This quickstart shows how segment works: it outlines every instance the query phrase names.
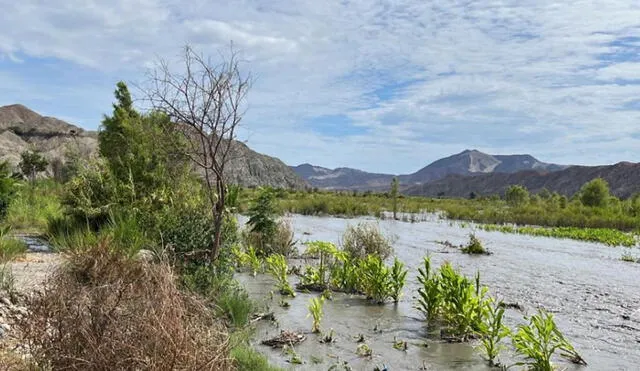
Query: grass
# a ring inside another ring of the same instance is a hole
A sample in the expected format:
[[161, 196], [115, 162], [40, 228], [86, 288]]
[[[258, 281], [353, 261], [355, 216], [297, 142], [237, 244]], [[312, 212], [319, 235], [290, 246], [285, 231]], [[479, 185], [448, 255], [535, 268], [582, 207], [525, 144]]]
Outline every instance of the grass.
[[[479, 197], [475, 199], [448, 199], [402, 196], [397, 199], [397, 207], [400, 214], [414, 214], [410, 217], [402, 218], [408, 221], [416, 221], [415, 214], [437, 212], [449, 219], [470, 221], [487, 224], [501, 224], [512, 223], [518, 225], [533, 225], [549, 227], [566, 227], [615, 230], [629, 232], [640, 230], [640, 215], [632, 200], [618, 200], [613, 197], [606, 207], [593, 207], [585, 206], [577, 199], [568, 201], [564, 198], [554, 195], [548, 198], [532, 197], [530, 201], [519, 206], [512, 206], [498, 197]], [[280, 190], [277, 194], [279, 211], [309, 215], [332, 215], [350, 217], [369, 215], [379, 217], [386, 211], [393, 210], [393, 199], [387, 193], [370, 193], [320, 191], [316, 192], [290, 191]], [[248, 200], [253, 199], [256, 190], [243, 190], [240, 211], [247, 208]], [[563, 238], [591, 239], [574, 233], [562, 235]]]
[[283, 369], [270, 365], [266, 357], [248, 345], [242, 344], [235, 347], [231, 350], [231, 355], [237, 370], [266, 371], [281, 371]]
[[636, 235], [609, 228], [593, 228], [561, 227], [547, 228], [527, 226], [501, 225], [486, 224], [478, 227], [486, 231], [497, 231], [505, 233], [511, 233], [558, 238], [562, 238], [600, 243], [612, 246], [634, 246], [638, 243], [638, 239]]
[[312, 330], [310, 330], [314, 333], [320, 333], [321, 331], [320, 326], [321, 320], [323, 316], [323, 306], [325, 298], [322, 295], [321, 297], [311, 298], [308, 306], [309, 314], [308, 316], [312, 317]]
[[60, 203], [60, 197], [62, 190], [61, 185], [52, 181], [39, 181], [34, 184], [26, 183], [22, 183], [15, 198], [11, 200], [4, 223], [5, 225], [9, 225], [15, 230], [21, 232], [42, 234], [47, 230], [49, 219], [62, 216], [62, 207]]

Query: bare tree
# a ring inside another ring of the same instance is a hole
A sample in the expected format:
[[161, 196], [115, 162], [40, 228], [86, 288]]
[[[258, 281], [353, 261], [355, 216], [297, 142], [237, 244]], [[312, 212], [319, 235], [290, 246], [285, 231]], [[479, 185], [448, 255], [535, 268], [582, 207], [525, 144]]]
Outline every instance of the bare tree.
[[220, 250], [222, 226], [224, 217], [226, 196], [225, 169], [237, 128], [244, 114], [244, 105], [251, 80], [250, 76], [241, 74], [238, 55], [231, 46], [229, 55], [221, 55], [221, 61], [216, 63], [200, 54], [187, 45], [184, 49], [181, 72], [173, 72], [166, 60], [159, 60], [156, 66], [149, 74], [150, 84], [144, 90], [154, 110], [165, 113], [173, 124], [186, 138], [186, 149], [184, 154], [198, 167], [204, 172], [207, 197], [210, 204], [213, 221], [214, 235], [210, 252], [211, 261], [217, 259]]

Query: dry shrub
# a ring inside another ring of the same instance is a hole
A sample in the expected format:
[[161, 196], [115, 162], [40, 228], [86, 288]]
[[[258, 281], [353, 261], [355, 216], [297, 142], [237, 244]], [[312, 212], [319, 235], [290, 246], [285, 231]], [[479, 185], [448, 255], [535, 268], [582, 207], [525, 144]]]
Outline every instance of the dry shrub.
[[342, 237], [342, 247], [352, 258], [359, 259], [363, 259], [369, 255], [374, 255], [379, 257], [383, 260], [390, 256], [393, 251], [390, 240], [384, 236], [376, 224], [361, 222], [355, 226], [349, 225]]
[[234, 368], [229, 356], [228, 336], [224, 327], [200, 301], [178, 290], [171, 267], [166, 264], [152, 264], [138, 260], [128, 259], [121, 254], [110, 250], [107, 243], [103, 242], [83, 253], [70, 255], [67, 262], [45, 283], [43, 292], [28, 301], [28, 314], [17, 324], [23, 335], [23, 342], [28, 345], [33, 358], [40, 366], [68, 370], [229, 370]]

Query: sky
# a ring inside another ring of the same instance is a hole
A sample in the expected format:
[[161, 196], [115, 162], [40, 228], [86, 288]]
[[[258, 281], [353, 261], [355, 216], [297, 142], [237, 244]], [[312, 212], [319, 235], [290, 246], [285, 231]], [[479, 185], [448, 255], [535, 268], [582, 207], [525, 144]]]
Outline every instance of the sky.
[[87, 129], [98, 129], [102, 116], [110, 112], [116, 81], [129, 82], [134, 97], [141, 95], [133, 86], [144, 82], [146, 72], [160, 58], [175, 60], [186, 43], [202, 53], [215, 58], [232, 43], [243, 59], [242, 70], [254, 78], [238, 138], [255, 150], [280, 158], [288, 164], [310, 163], [331, 168], [346, 166], [374, 172], [411, 173], [439, 158], [473, 148], [492, 154], [529, 153], [543, 161], [565, 164], [602, 164], [640, 160], [640, 3], [636, 0], [436, 0], [321, 0], [195, 0], [187, 2], [175, 0], [0, 0], [0, 105], [20, 103], [44, 115], [57, 117]]

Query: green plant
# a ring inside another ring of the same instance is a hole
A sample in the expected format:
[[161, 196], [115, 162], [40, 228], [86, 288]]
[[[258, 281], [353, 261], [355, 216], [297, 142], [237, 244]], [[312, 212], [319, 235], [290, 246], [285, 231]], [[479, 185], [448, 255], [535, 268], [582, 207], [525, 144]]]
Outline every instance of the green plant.
[[404, 268], [404, 264], [397, 259], [396, 257], [392, 266], [390, 270], [390, 280], [391, 288], [390, 286], [391, 293], [390, 295], [394, 302], [398, 302], [402, 294], [402, 290], [406, 282], [406, 276], [408, 271]]
[[322, 297], [311, 298], [308, 306], [309, 314], [307, 317], [312, 316], [312, 333], [321, 333], [320, 324], [321, 320], [323, 316], [323, 311], [324, 297], [320, 296]]
[[570, 343], [565, 338], [556, 325], [552, 315], [539, 308], [537, 315], [532, 315], [529, 319], [529, 323], [525, 325], [519, 325], [517, 331], [512, 337], [512, 342], [518, 354], [526, 359], [524, 361], [516, 363], [516, 365], [521, 365], [537, 371], [553, 371], [554, 367], [552, 363], [552, 358], [556, 351], [560, 351], [562, 356], [569, 358], [574, 362], [586, 364]]
[[241, 344], [231, 349], [231, 355], [237, 370], [266, 371], [283, 371], [280, 368], [270, 365], [265, 356], [255, 350], [250, 346], [245, 344]]
[[628, 250], [624, 252], [621, 257], [621, 260], [627, 262], [635, 262], [639, 261], [632, 253], [630, 250]]
[[393, 251], [390, 241], [384, 236], [375, 224], [367, 223], [360, 223], [355, 226], [348, 226], [342, 237], [342, 246], [345, 252], [355, 259], [363, 259], [369, 255], [375, 255], [379, 257], [383, 260], [387, 258]]
[[342, 254], [333, 243], [322, 241], [313, 241], [306, 243], [307, 247], [304, 255], [311, 256], [317, 256], [319, 260], [317, 268], [311, 267], [307, 267], [302, 282], [302, 288], [306, 288], [321, 292], [328, 288], [329, 274], [333, 261], [339, 259], [343, 259]]
[[39, 151], [28, 150], [21, 153], [21, 160], [18, 166], [24, 176], [28, 178], [31, 182], [35, 181], [37, 174], [41, 172], [45, 171], [49, 163], [42, 155]]
[[11, 226], [0, 226], [0, 263], [4, 263], [9, 262], [26, 253], [27, 249], [27, 245], [22, 241], [10, 236]]
[[249, 217], [247, 224], [250, 228], [250, 232], [258, 235], [261, 243], [258, 247], [262, 255], [268, 255], [269, 244], [276, 233], [277, 229], [277, 225], [276, 221], [277, 211], [275, 204], [275, 196], [272, 190], [267, 188], [261, 188], [256, 198], [248, 209], [247, 213]]
[[523, 186], [519, 185], [511, 185], [506, 189], [505, 194], [505, 198], [507, 202], [510, 206], [518, 207], [523, 206], [527, 204], [529, 200], [529, 193], [527, 189]]
[[491, 299], [486, 304], [486, 310], [480, 325], [479, 332], [481, 336], [480, 340], [482, 349], [490, 365], [496, 365], [495, 361], [504, 346], [501, 341], [510, 335], [510, 329], [504, 325], [502, 321], [505, 309], [504, 305]]
[[392, 205], [393, 219], [397, 221], [397, 205], [399, 182], [397, 177], [393, 177], [391, 184], [391, 187], [390, 196], [392, 200]]
[[483, 246], [481, 242], [473, 232], [469, 236], [469, 240], [468, 244], [461, 249], [462, 252], [468, 254], [487, 254], [487, 251]]
[[362, 357], [371, 357], [373, 352], [369, 345], [366, 344], [366, 343], [362, 343], [358, 345], [356, 349], [356, 354]]
[[445, 263], [440, 268], [440, 277], [439, 281], [442, 299], [441, 305], [442, 309], [442, 315], [452, 335], [458, 340], [465, 341], [472, 335], [478, 331], [484, 315], [486, 288], [480, 286], [479, 274], [476, 275], [475, 284], [466, 277], [459, 273], [449, 264]]
[[368, 298], [379, 304], [383, 304], [392, 293], [391, 275], [389, 269], [385, 266], [380, 257], [374, 255], [370, 255], [359, 262], [359, 273], [361, 277], [361, 289]]
[[600, 178], [596, 178], [584, 184], [581, 189], [579, 193], [580, 200], [585, 206], [592, 207], [605, 207], [610, 197], [609, 185], [604, 179]]
[[225, 316], [233, 327], [238, 328], [246, 326], [249, 322], [251, 314], [254, 312], [255, 306], [244, 287], [240, 285], [237, 281], [230, 279], [224, 279], [216, 285], [218, 291], [213, 299], [221, 314]]
[[10, 166], [7, 161], [0, 161], [0, 222], [5, 218], [11, 199], [12, 200], [16, 190], [17, 181], [11, 175]]
[[418, 300], [417, 309], [425, 316], [428, 323], [433, 323], [439, 314], [442, 300], [442, 297], [440, 289], [439, 277], [432, 270], [430, 257], [425, 257], [423, 260], [423, 266], [418, 269], [418, 280], [421, 286], [418, 290]]
[[295, 293], [293, 289], [289, 283], [287, 274], [288, 270], [286, 259], [283, 255], [278, 254], [274, 254], [266, 258], [268, 272], [276, 279], [278, 289], [281, 294], [294, 297]]

